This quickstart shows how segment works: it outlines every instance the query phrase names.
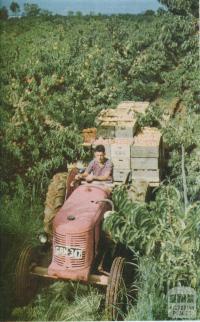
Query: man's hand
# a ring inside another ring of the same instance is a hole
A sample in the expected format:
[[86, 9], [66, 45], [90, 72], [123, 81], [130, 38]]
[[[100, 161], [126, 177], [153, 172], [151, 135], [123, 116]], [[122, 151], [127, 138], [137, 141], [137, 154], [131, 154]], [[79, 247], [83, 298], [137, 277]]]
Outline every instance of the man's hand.
[[77, 174], [74, 179], [71, 183], [70, 186], [73, 187], [74, 187], [74, 186], [77, 180], [78, 181], [82, 179], [82, 175], [81, 174]]
[[90, 174], [90, 175], [87, 176], [86, 179], [87, 182], [92, 182], [94, 180], [94, 176]]
[[75, 180], [80, 180], [82, 178], [81, 174], [77, 174], [75, 177]]

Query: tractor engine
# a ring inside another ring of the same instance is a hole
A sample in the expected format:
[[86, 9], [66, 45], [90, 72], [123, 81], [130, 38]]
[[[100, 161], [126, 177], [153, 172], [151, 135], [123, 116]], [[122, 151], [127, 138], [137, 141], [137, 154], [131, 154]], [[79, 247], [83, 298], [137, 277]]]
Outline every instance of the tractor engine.
[[102, 200], [109, 198], [110, 194], [104, 187], [90, 184], [81, 185], [71, 194], [57, 214], [53, 222], [53, 252], [52, 261], [48, 269], [48, 275], [54, 277], [69, 279], [74, 280], [87, 281], [92, 264], [96, 256], [101, 232], [101, 225], [105, 211], [110, 210], [110, 205]]

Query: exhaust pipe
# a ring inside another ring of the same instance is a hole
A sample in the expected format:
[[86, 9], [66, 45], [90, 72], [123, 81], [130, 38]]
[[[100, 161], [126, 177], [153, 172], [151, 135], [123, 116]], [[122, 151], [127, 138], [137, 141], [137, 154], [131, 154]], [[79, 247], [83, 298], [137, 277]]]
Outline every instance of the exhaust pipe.
[[111, 210], [105, 212], [104, 215], [104, 219], [110, 216], [114, 211], [114, 203], [109, 199], [103, 199], [95, 202], [97, 203], [104, 202], [108, 202], [111, 206]]

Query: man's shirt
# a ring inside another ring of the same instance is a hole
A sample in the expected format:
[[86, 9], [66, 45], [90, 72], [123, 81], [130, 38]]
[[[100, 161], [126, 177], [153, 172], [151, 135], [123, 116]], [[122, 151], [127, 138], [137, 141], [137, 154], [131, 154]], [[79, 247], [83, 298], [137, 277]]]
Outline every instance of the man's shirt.
[[103, 176], [109, 174], [110, 176], [110, 178], [108, 179], [112, 180], [112, 174], [113, 166], [112, 162], [108, 159], [105, 159], [103, 166], [100, 166], [100, 165], [96, 159], [93, 159], [89, 164], [86, 170], [85, 171], [90, 174], [91, 173], [95, 176]]

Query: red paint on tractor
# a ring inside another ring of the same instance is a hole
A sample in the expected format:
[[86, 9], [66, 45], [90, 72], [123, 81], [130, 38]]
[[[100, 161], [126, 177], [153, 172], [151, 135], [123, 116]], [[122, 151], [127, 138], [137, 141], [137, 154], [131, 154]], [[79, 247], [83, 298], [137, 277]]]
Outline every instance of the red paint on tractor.
[[81, 185], [75, 190], [65, 202], [53, 221], [53, 255], [52, 262], [48, 269], [48, 275], [75, 280], [87, 281], [91, 268], [92, 263], [97, 253], [98, 242], [99, 243], [101, 223], [106, 210], [110, 209], [110, 205], [106, 202], [98, 202], [109, 197], [110, 194], [107, 190], [100, 186], [96, 186], [91, 184], [92, 185]]

